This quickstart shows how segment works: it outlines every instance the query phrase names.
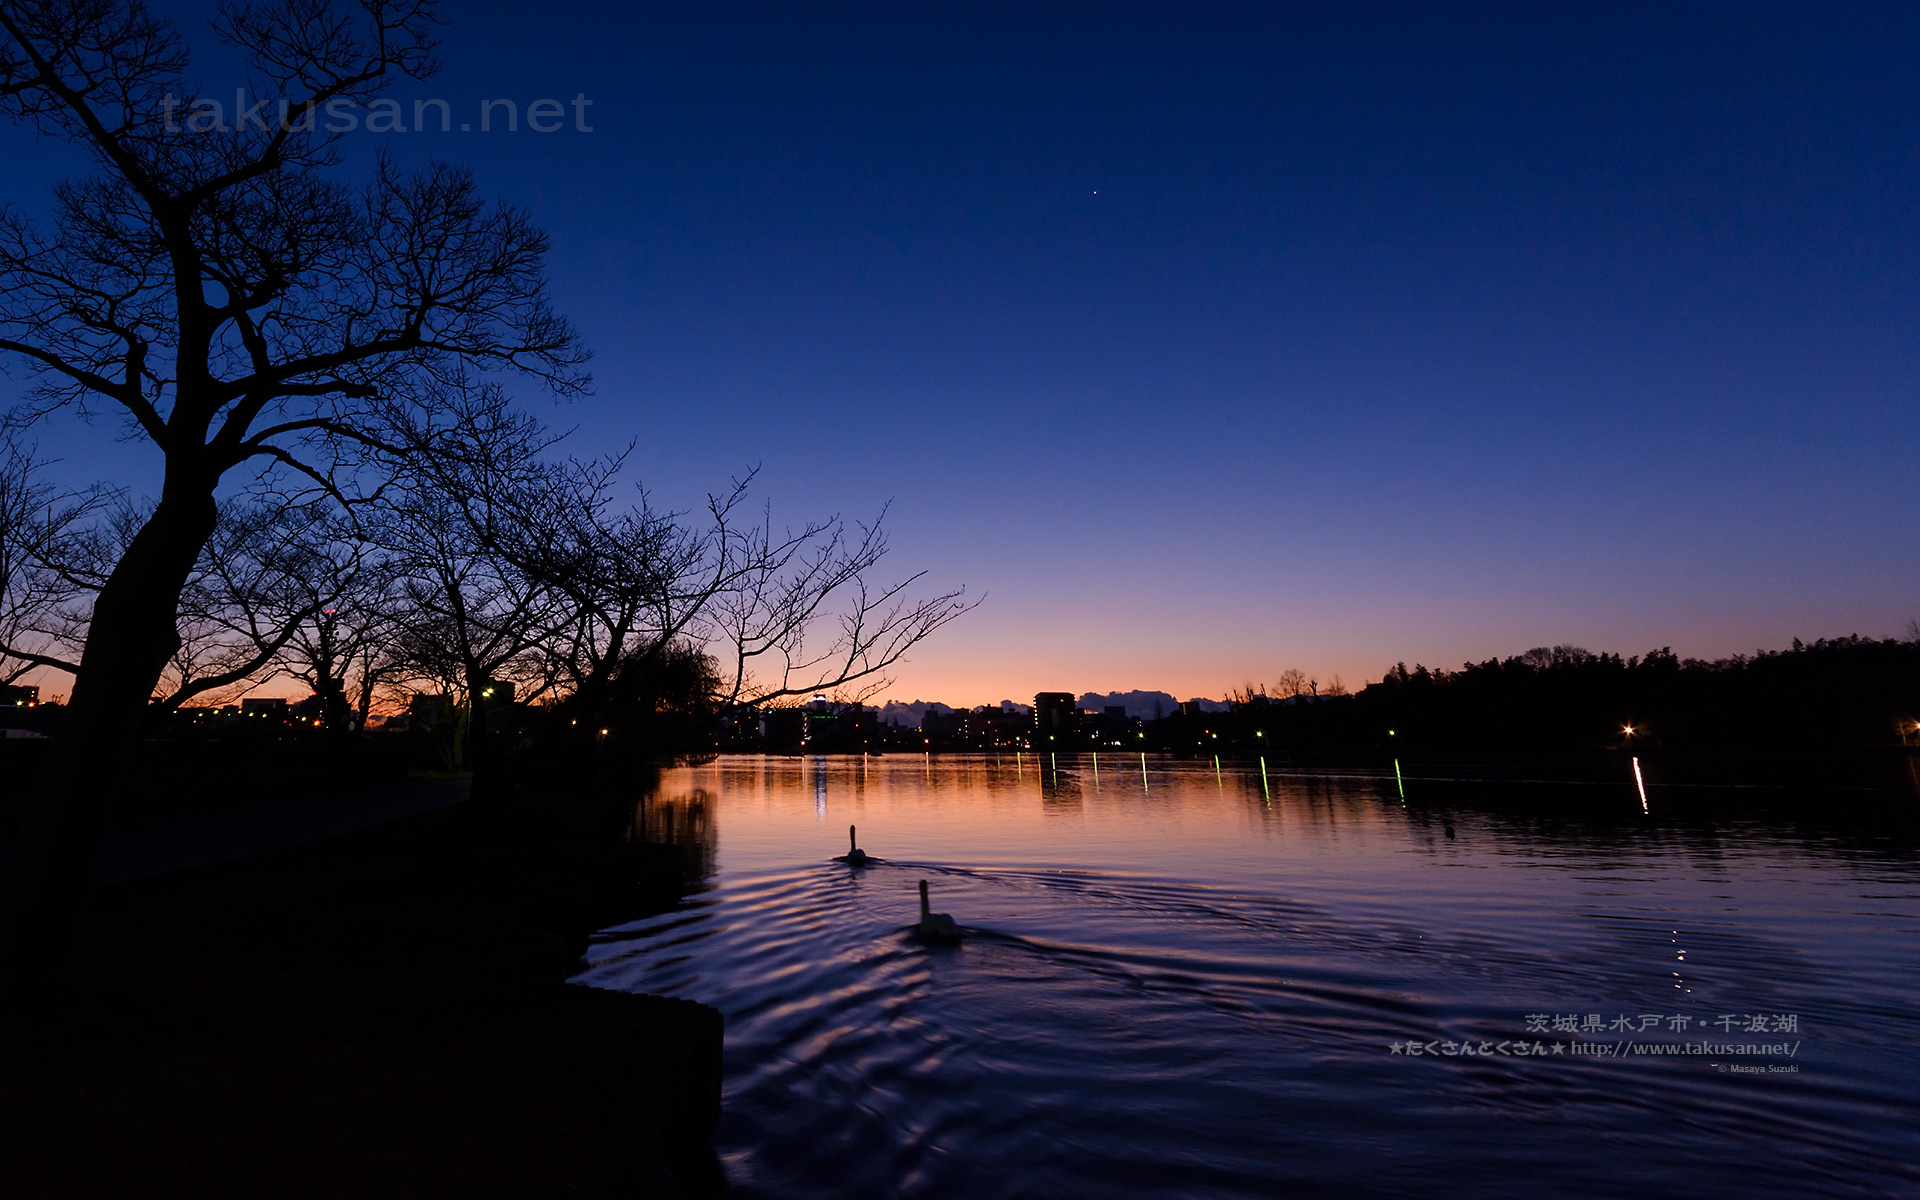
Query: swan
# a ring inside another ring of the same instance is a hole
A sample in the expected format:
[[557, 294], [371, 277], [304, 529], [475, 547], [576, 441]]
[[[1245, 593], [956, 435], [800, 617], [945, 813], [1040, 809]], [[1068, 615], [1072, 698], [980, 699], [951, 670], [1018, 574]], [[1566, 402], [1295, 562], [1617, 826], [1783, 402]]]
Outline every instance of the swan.
[[950, 915], [930, 911], [928, 883], [924, 879], [919, 883], [921, 918], [916, 928], [917, 934], [930, 939], [944, 941], [959, 941], [961, 936], [958, 927]]
[[851, 866], [863, 866], [878, 860], [868, 855], [857, 846], [856, 827], [850, 824], [849, 829], [850, 850], [845, 856], [841, 856], [835, 861], [842, 861]]

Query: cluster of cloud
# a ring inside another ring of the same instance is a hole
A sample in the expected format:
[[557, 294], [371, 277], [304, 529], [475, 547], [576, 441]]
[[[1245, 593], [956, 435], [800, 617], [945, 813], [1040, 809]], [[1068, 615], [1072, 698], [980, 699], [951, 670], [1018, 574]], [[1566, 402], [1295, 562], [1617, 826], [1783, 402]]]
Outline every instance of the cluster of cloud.
[[[1113, 706], [1125, 707], [1128, 718], [1157, 719], [1178, 711], [1179, 703], [1171, 694], [1160, 691], [1133, 690], [1128, 692], [1086, 693], [1079, 698], [1079, 708], [1098, 712]], [[1225, 701], [1217, 701], [1205, 698], [1193, 698], [1190, 702], [1200, 704], [1202, 711], [1227, 711], [1231, 706]]]

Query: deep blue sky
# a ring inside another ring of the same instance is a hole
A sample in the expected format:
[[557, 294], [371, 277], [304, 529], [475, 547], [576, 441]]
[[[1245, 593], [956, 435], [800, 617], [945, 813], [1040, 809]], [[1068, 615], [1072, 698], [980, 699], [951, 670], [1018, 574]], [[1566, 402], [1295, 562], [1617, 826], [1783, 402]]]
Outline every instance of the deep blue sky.
[[537, 4], [496, 0], [450, 7], [440, 78], [396, 94], [446, 96], [462, 116], [486, 97], [592, 99], [592, 132], [411, 134], [383, 139], [401, 157], [454, 156], [552, 232], [555, 294], [596, 350], [597, 394], [552, 414], [587, 450], [640, 437], [637, 463], [660, 498], [684, 506], [752, 463], [779, 514], [870, 513], [890, 498], [898, 563], [989, 595], [985, 605], [902, 668], [894, 694], [976, 703], [1035, 691], [1152, 688], [1207, 696], [1294, 665], [1356, 685], [1401, 659], [1448, 665], [1552, 642], [1712, 656], [1836, 633], [1894, 634], [1920, 612], [1920, 309], [1920, 9], [1728, 6], [983, 5]]

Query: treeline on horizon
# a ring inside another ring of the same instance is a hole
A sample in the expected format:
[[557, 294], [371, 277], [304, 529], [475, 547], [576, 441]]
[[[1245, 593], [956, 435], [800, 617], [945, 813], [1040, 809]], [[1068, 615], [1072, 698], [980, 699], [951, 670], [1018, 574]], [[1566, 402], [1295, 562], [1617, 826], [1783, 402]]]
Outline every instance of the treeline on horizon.
[[1392, 749], [1401, 753], [1519, 750], [1569, 751], [1619, 747], [1757, 752], [1790, 749], [1920, 745], [1920, 630], [1904, 638], [1837, 637], [1715, 660], [1681, 659], [1669, 647], [1630, 657], [1562, 645], [1443, 670], [1399, 664], [1352, 696], [1275, 696], [1241, 693], [1231, 714], [1181, 714], [1161, 723], [1181, 726], [1157, 741], [1197, 743], [1189, 726], [1206, 727], [1206, 742], [1225, 731], [1235, 745], [1252, 740], [1277, 749]]
[[[1355, 693], [1335, 680], [1325, 686], [1297, 671], [1284, 672], [1272, 687], [1248, 683], [1223, 702], [1196, 700], [1152, 706], [1152, 716], [1090, 702], [1117, 696], [1167, 698], [1164, 693], [1086, 693], [1070, 711], [1048, 710], [1043, 729], [1032, 708], [1007, 702], [967, 710], [923, 702], [872, 709], [836, 704], [822, 734], [802, 722], [762, 719], [758, 731], [735, 724], [722, 733], [722, 749], [779, 753], [1028, 750], [1070, 753], [1118, 749], [1192, 756], [1320, 756], [1498, 760], [1508, 756], [1693, 753], [1754, 759], [1813, 754], [1808, 763], [1858, 751], [1894, 751], [1903, 762], [1920, 738], [1920, 630], [1904, 638], [1839, 637], [1714, 660], [1682, 659], [1668, 647], [1629, 657], [1561, 644], [1445, 670], [1401, 663]], [[889, 716], [905, 707], [922, 707], [926, 719], [911, 726]]]

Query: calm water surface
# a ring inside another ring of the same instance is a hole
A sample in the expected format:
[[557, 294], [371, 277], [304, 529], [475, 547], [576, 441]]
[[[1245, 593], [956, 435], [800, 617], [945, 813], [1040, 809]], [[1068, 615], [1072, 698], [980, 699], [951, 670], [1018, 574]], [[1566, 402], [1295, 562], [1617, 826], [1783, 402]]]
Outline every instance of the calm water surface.
[[[1079, 758], [1056, 773], [992, 756], [862, 759], [731, 758], [670, 773], [645, 808], [656, 828], [705, 843], [712, 874], [678, 911], [602, 932], [582, 982], [697, 999], [727, 1015], [727, 1078], [718, 1142], [737, 1196], [1714, 1196], [1920, 1195], [1920, 857], [1902, 843], [1813, 835], [1777, 821], [1667, 818], [1653, 779], [1650, 812], [1623, 786], [1618, 817], [1549, 820], [1556, 788], [1544, 784], [1531, 818], [1423, 802], [1417, 778], [1404, 806], [1390, 774], [1284, 774], [1187, 762]], [[960, 947], [926, 946], [910, 935], [920, 879], [967, 933]], [[1699, 1044], [1793, 1047], [1789, 1055], [1634, 1055], [1620, 1043]], [[837, 863], [851, 823], [879, 864], [858, 871]]]

